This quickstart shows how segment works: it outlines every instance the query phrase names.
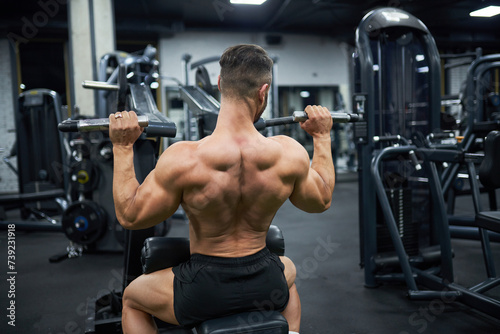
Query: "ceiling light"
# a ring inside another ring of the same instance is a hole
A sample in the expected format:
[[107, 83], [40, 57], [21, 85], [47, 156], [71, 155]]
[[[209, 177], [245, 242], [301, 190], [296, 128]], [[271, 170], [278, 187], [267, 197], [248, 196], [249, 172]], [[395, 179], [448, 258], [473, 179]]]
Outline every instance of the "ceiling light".
[[473, 17], [491, 17], [500, 14], [500, 6], [490, 6], [474, 11], [470, 12], [469, 15]]
[[238, 4], [255, 5], [260, 5], [266, 1], [267, 0], [230, 0], [230, 3], [234, 4]]

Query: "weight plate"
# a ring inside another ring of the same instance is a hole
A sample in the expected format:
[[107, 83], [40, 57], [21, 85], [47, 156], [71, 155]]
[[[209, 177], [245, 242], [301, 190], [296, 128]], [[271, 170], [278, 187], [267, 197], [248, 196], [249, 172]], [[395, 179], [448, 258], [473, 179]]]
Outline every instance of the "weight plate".
[[63, 231], [70, 240], [78, 244], [87, 245], [94, 243], [100, 238], [106, 229], [107, 221], [105, 211], [95, 202], [85, 200], [72, 203], [63, 213], [62, 218], [62, 223]]
[[76, 191], [85, 193], [90, 192], [96, 189], [98, 185], [98, 171], [96, 167], [90, 160], [86, 159], [76, 163], [71, 166], [71, 179], [72, 185]]
[[103, 140], [98, 144], [97, 149], [97, 157], [99, 161], [104, 162], [111, 162], [113, 158], [113, 148], [112, 144], [110, 140]]

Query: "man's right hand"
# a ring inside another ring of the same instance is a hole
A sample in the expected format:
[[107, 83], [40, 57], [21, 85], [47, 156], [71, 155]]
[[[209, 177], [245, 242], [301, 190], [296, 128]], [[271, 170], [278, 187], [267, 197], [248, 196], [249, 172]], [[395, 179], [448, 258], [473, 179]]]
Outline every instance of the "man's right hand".
[[140, 136], [144, 130], [138, 124], [138, 119], [137, 114], [133, 111], [128, 112], [123, 110], [122, 112], [118, 112], [109, 115], [110, 126], [109, 127], [109, 136], [112, 143], [114, 147], [122, 146], [127, 147], [131, 147]]
[[313, 105], [315, 106], [308, 105], [305, 109], [306, 114], [307, 112], [308, 118], [306, 121], [300, 123], [301, 128], [311, 135], [313, 138], [320, 137], [327, 135], [330, 136], [330, 132], [332, 128], [333, 122], [332, 117], [327, 107]]

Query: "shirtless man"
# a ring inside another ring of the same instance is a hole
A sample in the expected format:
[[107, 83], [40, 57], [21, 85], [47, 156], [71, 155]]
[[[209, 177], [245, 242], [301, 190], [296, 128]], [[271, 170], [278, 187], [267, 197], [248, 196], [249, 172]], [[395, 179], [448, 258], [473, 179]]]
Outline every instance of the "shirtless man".
[[305, 148], [287, 136], [263, 137], [253, 125], [264, 111], [272, 78], [272, 61], [261, 47], [253, 45], [237, 45], [226, 50], [220, 60], [221, 70], [217, 83], [221, 94], [221, 105], [216, 127], [212, 135], [195, 142], [180, 142], [170, 146], [160, 157], [155, 168], [140, 185], [136, 179], [133, 163], [133, 144], [142, 132], [134, 112], [123, 112], [110, 115], [110, 137], [113, 143], [114, 162], [113, 193], [117, 218], [125, 229], [142, 229], [152, 227], [172, 215], [181, 204], [189, 219], [190, 249], [192, 257], [187, 263], [138, 277], [124, 290], [122, 322], [124, 333], [158, 333], [151, 315], [172, 324], [193, 325], [206, 319], [231, 313], [255, 309], [255, 305], [271, 301], [287, 320], [291, 331], [299, 332], [301, 305], [295, 284], [296, 268], [290, 259], [272, 254], [266, 249], [266, 234], [276, 212], [288, 198], [296, 207], [307, 212], [322, 212], [330, 207], [335, 182], [330, 133], [333, 121], [327, 108], [309, 105], [305, 110], [310, 118], [299, 125], [313, 137], [314, 153], [311, 164]]

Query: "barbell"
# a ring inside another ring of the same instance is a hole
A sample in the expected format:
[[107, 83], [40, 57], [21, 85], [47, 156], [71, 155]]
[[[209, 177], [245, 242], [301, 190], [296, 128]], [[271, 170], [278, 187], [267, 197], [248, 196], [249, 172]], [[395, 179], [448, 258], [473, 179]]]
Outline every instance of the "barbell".
[[[59, 131], [64, 132], [82, 132], [105, 131], [109, 129], [109, 118], [98, 118], [95, 119], [66, 120], [58, 124]], [[151, 115], [138, 115], [138, 124], [145, 129], [144, 131], [147, 135], [155, 137], [155, 136], [164, 137], [175, 137], [176, 133], [176, 128], [175, 123], [159, 120], [151, 120]]]
[[[58, 124], [58, 129], [63, 132], [79, 132], [106, 131], [109, 127], [109, 118], [100, 118], [97, 119], [66, 120]], [[138, 122], [139, 126], [143, 127], [148, 135], [158, 136], [175, 137], [176, 128], [174, 123], [168, 122], [150, 121], [150, 115], [138, 115]], [[267, 127], [290, 124], [304, 121], [308, 119], [307, 114], [303, 111], [294, 111], [292, 116], [269, 119], [266, 120], [262, 118], [257, 121], [254, 124], [257, 130], [262, 130]], [[357, 114], [338, 112], [330, 112], [331, 116], [334, 123], [344, 123], [361, 121], [362, 117]]]

